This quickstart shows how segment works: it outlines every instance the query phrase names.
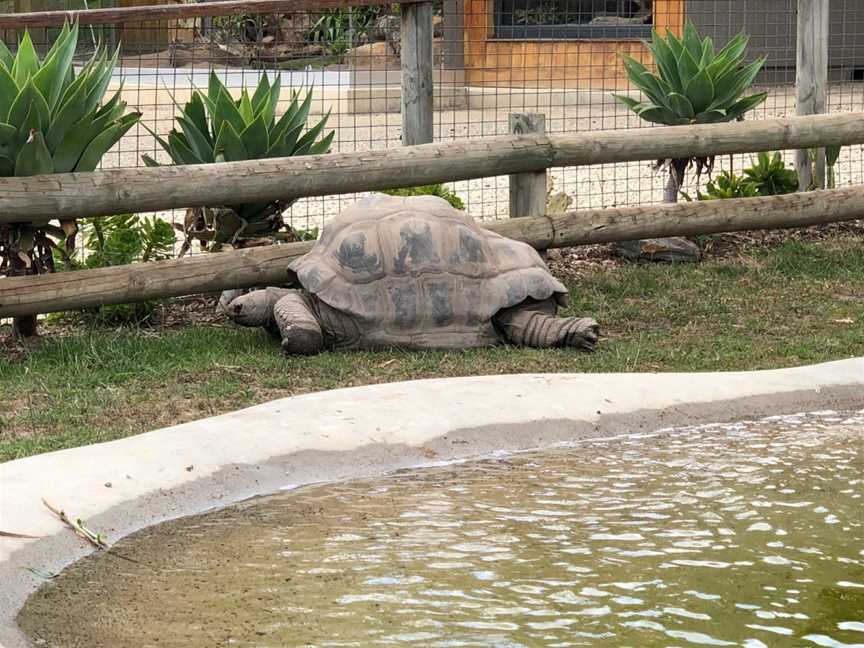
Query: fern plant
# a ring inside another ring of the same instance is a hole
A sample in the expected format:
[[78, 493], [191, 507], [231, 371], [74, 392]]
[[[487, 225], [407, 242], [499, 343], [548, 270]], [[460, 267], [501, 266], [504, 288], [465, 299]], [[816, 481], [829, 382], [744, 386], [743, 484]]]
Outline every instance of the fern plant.
[[[312, 102], [311, 90], [303, 97], [294, 92], [287, 111], [277, 120], [276, 111], [281, 91], [281, 77], [277, 76], [271, 85], [266, 75], [262, 75], [256, 90], [250, 95], [245, 87], [238, 99], [234, 98], [215, 73], [211, 73], [207, 93], [196, 90], [177, 118], [179, 129], [175, 128], [164, 138], [153, 135], [175, 165], [204, 164], [327, 153], [336, 131], [322, 136], [330, 112], [309, 128], [307, 124]], [[271, 242], [275, 234], [285, 227], [283, 212], [295, 201], [287, 198], [279, 201], [248, 203], [189, 209], [183, 227], [186, 237], [180, 255], [188, 251], [194, 239], [200, 241], [204, 250], [217, 251], [227, 244], [239, 248]], [[142, 160], [149, 166], [159, 165], [152, 157], [145, 155]]]
[[[76, 252], [65, 254], [55, 253], [58, 270], [72, 270], [100, 268], [142, 262], [163, 260], [173, 257], [175, 238], [174, 229], [166, 222], [155, 217], [142, 217], [130, 214], [123, 214], [104, 218], [89, 218], [81, 220], [84, 254]], [[102, 306], [82, 311], [87, 318], [100, 323], [109, 324], [139, 323], [151, 316], [157, 302], [145, 302], [136, 304]]]

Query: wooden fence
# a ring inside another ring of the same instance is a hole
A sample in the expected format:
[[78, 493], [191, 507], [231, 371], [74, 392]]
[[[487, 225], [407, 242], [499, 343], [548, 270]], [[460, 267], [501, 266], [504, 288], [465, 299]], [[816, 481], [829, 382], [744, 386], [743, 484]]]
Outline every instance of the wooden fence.
[[498, 136], [364, 152], [339, 153], [214, 164], [104, 170], [85, 174], [59, 174], [19, 178], [0, 178], [0, 223], [24, 222], [47, 218], [97, 216], [125, 212], [144, 212], [182, 207], [209, 206], [359, 192], [538, 171], [548, 168], [665, 159], [864, 143], [864, 113], [844, 113], [762, 121], [589, 132], [559, 136], [536, 134]]
[[[537, 172], [550, 167], [737, 153], [790, 148], [806, 148], [864, 143], [864, 114], [850, 113], [766, 121], [599, 132], [557, 137], [534, 134], [479, 139], [447, 144], [427, 144], [386, 151], [315, 156], [207, 165], [104, 171], [93, 173], [0, 179], [0, 222], [15, 223], [25, 214], [27, 219], [109, 214], [123, 212], [351, 192], [451, 181], [494, 175]], [[628, 240], [647, 237], [803, 226], [864, 218], [864, 185], [783, 196], [616, 209], [573, 211], [561, 215], [518, 218], [488, 226], [494, 230], [540, 248]], [[16, 316], [286, 282], [290, 260], [309, 250], [309, 242], [225, 252], [184, 259], [83, 271], [4, 279], [0, 285], [0, 317]]]

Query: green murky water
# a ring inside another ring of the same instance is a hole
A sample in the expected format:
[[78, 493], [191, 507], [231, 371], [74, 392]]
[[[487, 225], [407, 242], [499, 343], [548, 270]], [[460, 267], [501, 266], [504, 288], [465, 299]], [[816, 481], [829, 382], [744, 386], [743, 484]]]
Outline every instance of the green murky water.
[[38, 645], [99, 647], [320, 646], [420, 645], [439, 646], [864, 646], [864, 415], [821, 414], [582, 443], [578, 446], [401, 474], [382, 479], [312, 487], [252, 501], [218, 512], [168, 523], [127, 538], [115, 547], [140, 565], [101, 554], [79, 562], [35, 595], [19, 617], [20, 624]]

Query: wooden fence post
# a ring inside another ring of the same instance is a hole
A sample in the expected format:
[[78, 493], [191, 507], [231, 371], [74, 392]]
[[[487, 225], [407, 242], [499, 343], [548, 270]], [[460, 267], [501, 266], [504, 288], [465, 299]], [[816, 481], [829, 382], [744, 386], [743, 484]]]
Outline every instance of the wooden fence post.
[[433, 142], [433, 77], [432, 73], [433, 17], [433, 2], [424, 2], [413, 4], [401, 4], [401, 106], [402, 140], [403, 145], [413, 145]]
[[[797, 29], [797, 50], [796, 65], [797, 115], [825, 114], [827, 107], [828, 49], [829, 45], [829, 0], [798, 0]], [[796, 156], [796, 164], [799, 174], [800, 190], [805, 191], [814, 184], [818, 188], [825, 188], [825, 149], [816, 149], [815, 165], [808, 150], [798, 150]]]
[[[509, 217], [535, 217], [544, 215], [546, 210], [547, 194], [547, 173], [545, 169], [540, 171], [514, 174], [509, 175]], [[545, 134], [545, 115], [533, 113], [529, 114], [511, 113], [509, 117], [509, 133], [514, 135], [531, 134]]]

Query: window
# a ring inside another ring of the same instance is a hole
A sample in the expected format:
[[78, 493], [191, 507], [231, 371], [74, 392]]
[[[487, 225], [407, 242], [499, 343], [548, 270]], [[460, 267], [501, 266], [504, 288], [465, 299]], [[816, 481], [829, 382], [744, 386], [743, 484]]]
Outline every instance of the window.
[[653, 21], [653, 0], [495, 0], [495, 37], [503, 39], [612, 39], [649, 37]]

